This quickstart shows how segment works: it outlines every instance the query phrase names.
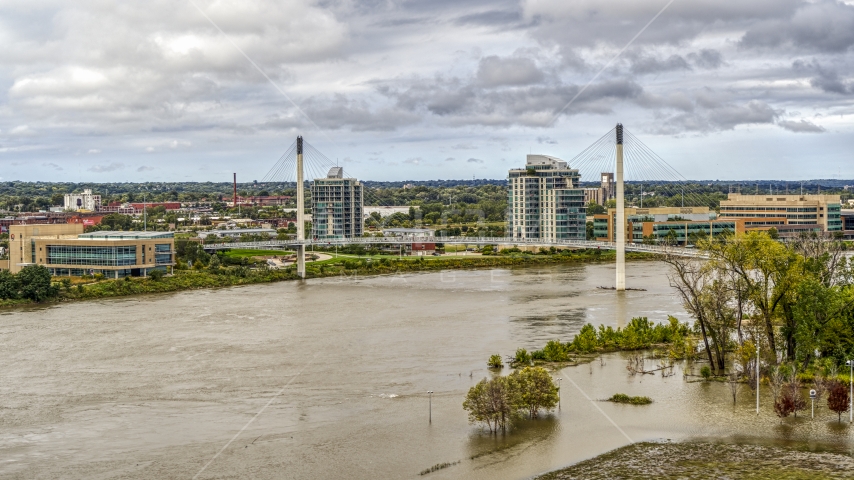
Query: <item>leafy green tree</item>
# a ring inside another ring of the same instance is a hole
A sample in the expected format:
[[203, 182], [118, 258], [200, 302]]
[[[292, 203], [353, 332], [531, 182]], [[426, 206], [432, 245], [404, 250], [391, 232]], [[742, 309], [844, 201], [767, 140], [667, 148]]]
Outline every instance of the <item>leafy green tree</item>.
[[496, 433], [500, 429], [505, 432], [513, 410], [509, 385], [508, 377], [496, 377], [490, 380], [484, 379], [469, 390], [463, 403], [463, 408], [468, 412], [469, 422], [474, 423], [486, 423], [491, 433]]
[[23, 268], [17, 275], [20, 286], [20, 297], [39, 302], [55, 297], [59, 292], [59, 287], [52, 285], [50, 271], [45, 267], [41, 265], [30, 265]]
[[575, 351], [582, 353], [590, 353], [596, 350], [598, 345], [596, 330], [591, 324], [585, 324], [573, 340], [572, 346]]
[[551, 376], [543, 367], [527, 367], [508, 376], [513, 393], [512, 398], [515, 407], [525, 410], [531, 418], [537, 418], [541, 409], [549, 411], [556, 407], [558, 402], [558, 388], [553, 381]]
[[606, 208], [592, 200], [587, 204], [587, 215], [603, 214], [607, 212]]
[[0, 270], [0, 298], [5, 300], [18, 298], [20, 288], [18, 278], [7, 270]]

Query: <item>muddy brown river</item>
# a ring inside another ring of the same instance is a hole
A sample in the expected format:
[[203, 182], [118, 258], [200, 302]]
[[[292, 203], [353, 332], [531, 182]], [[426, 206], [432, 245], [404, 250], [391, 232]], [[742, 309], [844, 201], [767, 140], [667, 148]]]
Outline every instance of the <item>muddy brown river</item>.
[[[734, 442], [789, 442], [851, 452], [849, 427], [821, 405], [814, 420], [799, 418], [782, 424], [773, 414], [767, 392], [762, 390], [762, 415], [756, 416], [752, 392], [745, 388], [734, 407], [726, 384], [686, 383], [680, 366], [673, 377], [628, 375], [621, 355], [561, 371], [561, 409], [543, 419], [520, 424], [510, 435], [493, 437], [469, 423], [461, 406], [467, 388], [489, 374], [484, 365], [490, 354], [511, 355], [518, 346], [534, 350], [550, 339], [570, 340], [585, 322], [615, 326], [636, 315], [662, 321], [670, 314], [688, 320], [668, 284], [664, 265], [652, 261], [628, 264], [628, 286], [647, 289], [620, 294], [596, 287], [614, 284], [612, 265], [582, 265], [415, 274], [361, 278], [334, 278], [81, 303], [2, 313], [0, 321], [0, 478], [414, 478], [435, 464], [459, 462], [423, 478], [517, 479], [530, 477], [640, 440], [710, 438]], [[618, 392], [652, 397], [655, 403], [645, 407], [618, 405], [600, 401]], [[428, 390], [432, 390], [432, 424], [428, 422]]]

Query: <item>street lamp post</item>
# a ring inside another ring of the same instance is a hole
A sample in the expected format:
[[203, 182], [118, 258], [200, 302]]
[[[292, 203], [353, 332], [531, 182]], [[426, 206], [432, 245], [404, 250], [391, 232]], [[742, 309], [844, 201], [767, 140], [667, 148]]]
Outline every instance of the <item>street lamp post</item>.
[[854, 396], [854, 360], [849, 360], [845, 362], [850, 367], [849, 378], [850, 389], [849, 394], [849, 422], [854, 424], [854, 410], [852, 410], [852, 402], [854, 402], [854, 399], [851, 397]]
[[759, 342], [757, 337], [756, 342], [756, 360], [755, 364], [756, 386], [756, 410], [757, 416], [759, 413], [759, 391], [760, 377], [759, 348]]
[[426, 392], [429, 394], [429, 423], [432, 424], [432, 394], [435, 392], [431, 391]]
[[814, 401], [817, 395], [817, 394], [816, 390], [812, 389], [811, 389], [809, 393], [811, 400], [811, 418], [814, 418]]

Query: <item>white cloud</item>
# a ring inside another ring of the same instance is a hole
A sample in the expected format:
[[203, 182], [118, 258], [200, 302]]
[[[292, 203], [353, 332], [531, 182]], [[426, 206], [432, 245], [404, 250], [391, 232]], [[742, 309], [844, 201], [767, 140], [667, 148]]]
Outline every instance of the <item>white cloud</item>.
[[86, 152], [89, 154], [100, 154], [102, 151], [99, 149], [90, 149]]
[[10, 130], [10, 135], [17, 136], [22, 136], [33, 135], [36, 133], [27, 125], [18, 125]]

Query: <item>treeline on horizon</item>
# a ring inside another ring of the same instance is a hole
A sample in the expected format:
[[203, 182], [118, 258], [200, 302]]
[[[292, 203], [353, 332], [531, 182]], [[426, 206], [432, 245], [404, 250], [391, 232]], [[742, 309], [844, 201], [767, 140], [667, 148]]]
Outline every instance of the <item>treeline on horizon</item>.
[[[0, 210], [27, 212], [45, 210], [53, 206], [62, 206], [65, 193], [76, 193], [89, 189], [102, 196], [102, 203], [121, 202], [156, 202], [175, 201], [189, 203], [204, 201], [225, 203], [233, 197], [233, 184], [228, 182], [149, 182], [139, 183], [33, 182], [7, 181], [0, 183]], [[852, 192], [842, 189], [846, 185], [854, 185], [854, 180], [812, 180], [800, 182], [763, 181], [738, 182], [732, 181], [643, 182], [626, 182], [626, 195], [628, 203], [647, 207], [668, 206], [694, 206], [706, 206], [714, 210], [729, 192], [755, 193], [784, 192], [812, 194], [818, 193], [839, 194], [845, 199], [852, 198]], [[484, 211], [491, 221], [504, 220], [493, 213], [507, 209], [507, 180], [476, 179], [472, 180], [445, 180], [389, 182], [365, 181], [364, 204], [368, 206], [445, 204], [453, 208], [477, 206], [472, 208]], [[242, 197], [276, 195], [293, 196], [296, 192], [295, 183], [263, 183], [254, 181], [237, 183], [238, 194]], [[582, 182], [584, 187], [599, 186], [594, 182]]]

